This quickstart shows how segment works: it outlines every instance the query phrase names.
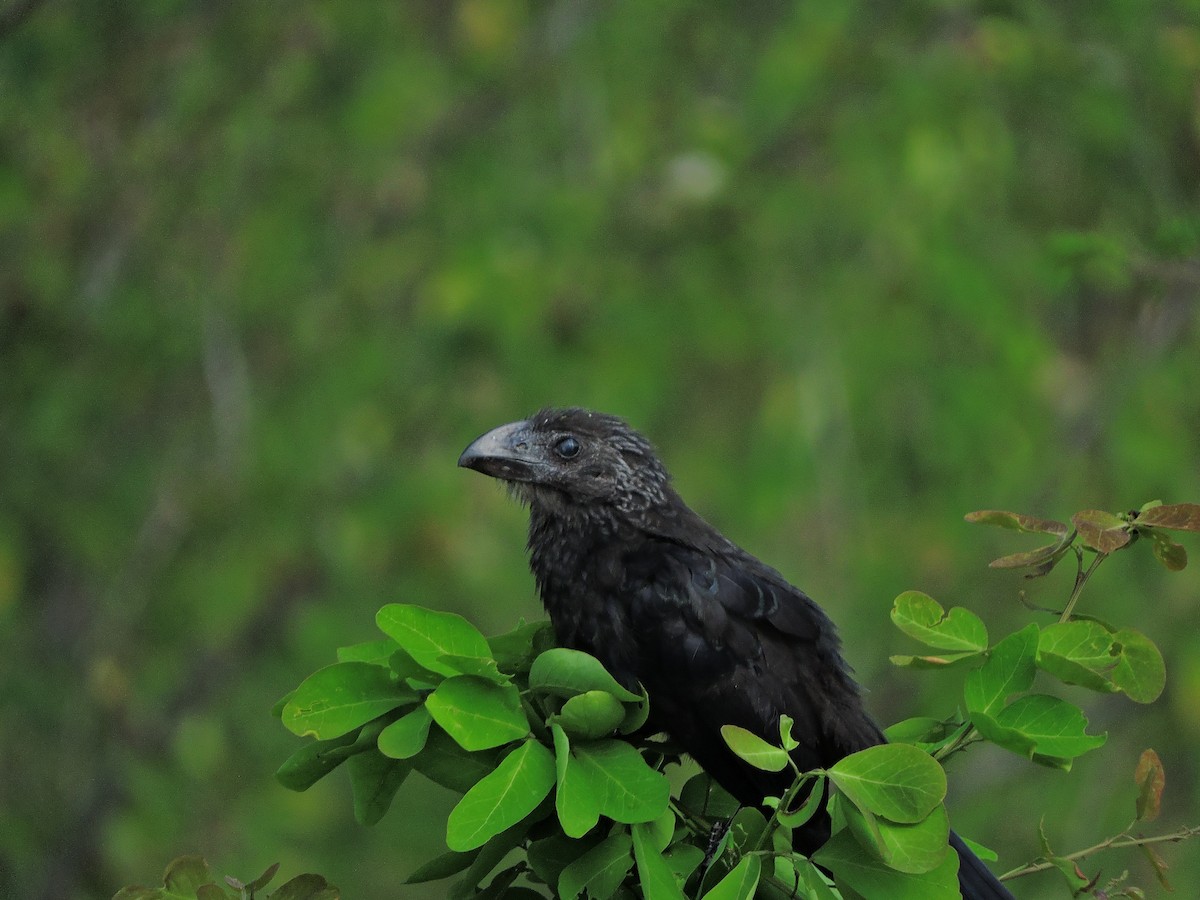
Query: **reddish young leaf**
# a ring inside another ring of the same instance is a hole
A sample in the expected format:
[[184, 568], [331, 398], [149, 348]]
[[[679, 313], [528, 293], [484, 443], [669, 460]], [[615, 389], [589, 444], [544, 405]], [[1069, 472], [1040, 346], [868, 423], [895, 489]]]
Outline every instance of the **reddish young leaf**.
[[1153, 541], [1153, 551], [1156, 558], [1170, 571], [1179, 571], [1185, 568], [1187, 564], [1187, 555], [1186, 548], [1174, 541], [1165, 534], [1156, 530], [1149, 533]]
[[1160, 759], [1154, 749], [1147, 749], [1141, 754], [1134, 773], [1135, 781], [1139, 787], [1139, 795], [1136, 802], [1137, 820], [1147, 822], [1152, 821], [1159, 815], [1162, 795], [1165, 785], [1165, 772]]
[[999, 510], [982, 510], [969, 513], [964, 517], [967, 522], [975, 524], [988, 524], [1028, 533], [1046, 533], [1064, 536], [1070, 531], [1066, 524], [1053, 520], [1044, 519], [1029, 515]]
[[1175, 890], [1168, 880], [1166, 874], [1169, 867], [1167, 863], [1154, 847], [1143, 844], [1139, 848], [1143, 853], [1151, 864], [1155, 871], [1157, 878], [1164, 889], [1170, 892]]
[[1085, 510], [1073, 515], [1072, 521], [1084, 542], [1089, 547], [1103, 553], [1111, 553], [1129, 543], [1131, 539], [1128, 523], [1111, 513], [1100, 510]]
[[1153, 507], [1140, 513], [1135, 520], [1138, 525], [1145, 525], [1169, 529], [1182, 530], [1200, 532], [1200, 504], [1192, 503], [1184, 503]]
[[1018, 568], [1042, 566], [1053, 561], [1062, 544], [1060, 543], [1050, 544], [1036, 549], [1012, 554], [996, 559], [988, 564], [993, 568]]

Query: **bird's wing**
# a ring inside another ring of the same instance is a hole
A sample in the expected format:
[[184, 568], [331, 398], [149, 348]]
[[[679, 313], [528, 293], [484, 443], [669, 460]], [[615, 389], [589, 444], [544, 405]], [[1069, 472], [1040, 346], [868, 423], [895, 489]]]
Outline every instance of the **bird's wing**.
[[[675, 496], [675, 501], [647, 511], [641, 527], [650, 539], [643, 548], [651, 568], [664, 556], [686, 569], [692, 601], [703, 604], [715, 599], [726, 612], [746, 621], [768, 626], [796, 640], [820, 644], [836, 654], [838, 645], [836, 629], [820, 607], [802, 591], [789, 583], [781, 574], [731, 542]], [[645, 573], [634, 572], [634, 578]]]
[[661, 705], [680, 697], [691, 721], [664, 723], [672, 734], [684, 729], [720, 743], [719, 727], [728, 723], [752, 730], [768, 740], [778, 741], [778, 718], [785, 713], [795, 720], [794, 735], [801, 744], [794, 756], [805, 769], [829, 764], [848, 752], [880, 741], [877, 729], [863, 711], [857, 689], [840, 656], [835, 627], [813, 601], [772, 570], [732, 546], [725, 553], [652, 538], [625, 557], [625, 594], [631, 601], [630, 615], [645, 655], [654, 659], [647, 687]]

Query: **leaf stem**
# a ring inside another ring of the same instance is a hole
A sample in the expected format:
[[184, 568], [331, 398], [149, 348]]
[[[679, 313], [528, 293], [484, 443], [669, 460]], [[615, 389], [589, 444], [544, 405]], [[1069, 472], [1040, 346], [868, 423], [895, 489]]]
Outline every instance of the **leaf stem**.
[[755, 844], [752, 852], [764, 850], [769, 844], [773, 833], [779, 825], [781, 813], [791, 810], [792, 805], [802, 788], [811, 781], [817, 781], [811, 788], [824, 790], [824, 785], [819, 783], [819, 779], [814, 779], [810, 773], [800, 773], [784, 793], [775, 807], [770, 818]]
[[712, 826], [705, 823], [701, 818], [694, 815], [684, 809], [675, 798], [670, 799], [670, 806], [675, 813], [692, 834], [698, 836], [710, 831]]
[[1079, 554], [1078, 563], [1079, 567], [1072, 592], [1068, 601], [1060, 616], [1060, 623], [1069, 621], [1076, 603], [1079, 598], [1084, 587], [1101, 563], [1107, 558], [1108, 554], [1096, 550], [1096, 557], [1085, 571], [1082, 562], [1082, 553], [1077, 550]]
[[964, 723], [958, 735], [946, 745], [940, 748], [932, 754], [934, 759], [941, 762], [953, 753], [965, 748], [965, 747], [982, 739], [978, 731], [968, 723]]
[[[1149, 837], [1137, 837], [1124, 832], [1109, 838], [1093, 846], [1055, 859], [1072, 861], [1082, 859], [1090, 855], [1103, 850], [1143, 846], [1161, 843], [1173, 843], [1200, 835], [1200, 825], [1186, 827], [1174, 833]], [[1017, 878], [1056, 867], [1056, 861], [1043, 859], [1043, 861], [1030, 863], [1012, 870], [1000, 876], [1001, 881]]]
[[531, 698], [528, 692], [521, 692], [521, 702], [532, 731], [536, 738], [544, 744], [549, 745], [553, 750], [553, 742], [550, 731], [546, 723], [546, 713]]
[[[793, 885], [788, 885], [776, 876], [773, 872], [763, 870], [759, 880], [771, 883], [781, 892], [786, 892], [787, 898], [794, 898], [800, 896], [797, 892], [799, 889], [799, 872], [796, 873], [796, 883]], [[789, 859], [790, 855], [779, 854], [772, 852], [764, 852], [763, 856], [768, 859], [772, 859], [778, 856], [782, 858]]]

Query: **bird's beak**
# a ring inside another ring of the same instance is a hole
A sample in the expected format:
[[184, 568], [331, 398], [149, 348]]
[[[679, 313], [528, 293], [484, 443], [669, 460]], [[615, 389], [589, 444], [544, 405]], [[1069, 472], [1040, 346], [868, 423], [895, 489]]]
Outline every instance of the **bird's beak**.
[[460, 454], [458, 466], [473, 469], [489, 476], [510, 481], [532, 481], [541, 461], [531, 435], [530, 423], [522, 420], [497, 427], [476, 439]]

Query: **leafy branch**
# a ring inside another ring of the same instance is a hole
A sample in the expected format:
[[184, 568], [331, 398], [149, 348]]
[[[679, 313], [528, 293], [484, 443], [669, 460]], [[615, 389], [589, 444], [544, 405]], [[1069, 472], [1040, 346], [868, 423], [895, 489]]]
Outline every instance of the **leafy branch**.
[[[367, 826], [382, 819], [408, 776], [415, 771], [461, 796], [446, 821], [447, 852], [427, 861], [408, 877], [409, 884], [451, 878], [450, 900], [588, 896], [597, 900], [638, 893], [646, 900], [727, 900], [915, 896], [937, 900], [958, 896], [941, 762], [976, 744], [990, 743], [1044, 766], [1068, 771], [1076, 757], [1102, 747], [1107, 735], [1090, 733], [1083, 708], [1033, 688], [1037, 675], [1145, 704], [1158, 699], [1167, 676], [1160, 652], [1143, 633], [1076, 612], [1100, 564], [1137, 543], [1149, 544], [1158, 560], [1174, 572], [1186, 566], [1186, 552], [1166, 531], [1200, 531], [1200, 505], [1152, 503], [1123, 515], [1086, 509], [1065, 523], [1000, 510], [971, 513], [967, 520], [1051, 537], [1049, 544], [994, 560], [993, 567], [1027, 569], [1027, 578], [1044, 575], [1071, 555], [1077, 570], [1067, 602], [1044, 624], [1034, 622], [994, 641], [981, 617], [963, 607], [946, 608], [924, 593], [909, 590], [894, 599], [891, 620], [923, 650], [892, 659], [900, 667], [962, 674], [962, 707], [948, 718], [909, 718], [886, 729], [890, 743], [852, 754], [825, 769], [801, 771], [792, 758], [794, 722], [783, 716], [776, 737], [727, 726], [721, 730], [728, 747], [750, 765], [794, 776], [780, 798], [765, 798], [761, 807], [742, 807], [703, 772], [673, 791], [664, 771], [680, 760], [672, 743], [643, 734], [651, 698], [620, 683], [592, 656], [552, 645], [549, 622], [530, 623], [489, 639], [462, 617], [404, 604], [385, 605], [375, 620], [384, 637], [339, 649], [334, 663], [310, 675], [274, 709], [291, 732], [311, 739], [280, 766], [276, 777], [286, 788], [302, 791], [345, 764], [358, 821]], [[1074, 895], [1141, 897], [1140, 888], [1084, 875], [1078, 862], [1096, 853], [1137, 847], [1165, 886], [1167, 865], [1154, 848], [1200, 835], [1200, 825], [1146, 838], [1133, 829], [1157, 817], [1166, 776], [1156, 754], [1146, 750], [1138, 764], [1136, 818], [1124, 831], [1081, 851], [1058, 856], [1041, 833], [1042, 856], [1003, 875], [1008, 880], [1057, 869]], [[170, 868], [163, 888], [126, 888], [119, 900], [250, 900], [274, 872], [248, 883], [214, 880], [203, 861], [185, 857]], [[820, 812], [825, 801], [833, 836], [810, 858], [793, 850], [793, 833]], [[271, 895], [271, 900], [334, 900], [337, 889], [303, 875]], [[312, 894], [287, 893], [308, 885]]]
[[133, 886], [124, 888], [115, 895], [114, 900], [251, 900], [260, 895], [273, 900], [338, 900], [340, 892], [320, 875], [303, 874], [293, 878], [268, 895], [261, 893], [274, 878], [279, 868], [277, 863], [269, 867], [260, 875], [246, 883], [229, 875], [220, 880], [204, 859], [198, 856], [183, 856], [172, 861], [163, 873], [163, 886], [152, 888]]
[[[1089, 879], [1076, 862], [1101, 851], [1133, 847], [1139, 848], [1151, 864], [1159, 881], [1166, 890], [1174, 890], [1166, 877], [1168, 865], [1153, 847], [1157, 844], [1174, 843], [1200, 835], [1200, 825], [1184, 827], [1171, 833], [1152, 836], [1136, 835], [1130, 833], [1137, 824], [1153, 821], [1159, 816], [1165, 784], [1165, 771], [1157, 753], [1151, 748], [1141, 754], [1134, 772], [1134, 780], [1138, 787], [1134, 820], [1121, 832], [1085, 849], [1062, 855], [1053, 853], [1043, 828], [1039, 832], [1044, 856], [1003, 875], [1001, 879], [1010, 879], [1056, 868], [1063, 874], [1072, 890], [1078, 893], [1092, 893], [1098, 881], [1098, 874]], [[1144, 896], [1139, 888], [1119, 885], [1105, 887], [1104, 896], [1121, 896], [1140, 898]]]
[[1050, 859], [1042, 859], [1016, 868], [1000, 876], [1003, 881], [1058, 867], [1062, 861], [1074, 861], [1083, 859], [1100, 851], [1133, 847], [1148, 847], [1155, 844], [1166, 843], [1177, 843], [1189, 838], [1200, 836], [1200, 825], [1184, 827], [1172, 833], [1147, 837], [1133, 835], [1123, 832], [1084, 849]]
[[[1071, 593], [1061, 611], [1053, 611], [1058, 621], [1041, 627], [1034, 623], [992, 645], [982, 621], [964, 608], [945, 610], [929, 597], [912, 591], [897, 598], [891, 617], [900, 629], [938, 652], [892, 659], [898, 665], [919, 668], [972, 667], [964, 682], [965, 715], [948, 720], [911, 720], [889, 729], [889, 737], [911, 739], [941, 760], [982, 739], [1046, 765], [1068, 770], [1074, 757], [1103, 745], [1106, 735], [1089, 735], [1084, 710], [1056, 697], [1030, 692], [1038, 670], [1061, 681], [1103, 693], [1121, 692], [1137, 703], [1153, 703], [1164, 689], [1166, 674], [1161, 654], [1150, 639], [1130, 627], [1119, 627], [1075, 613], [1085, 587], [1105, 560], [1145, 538], [1157, 559], [1172, 572], [1182, 570], [1187, 564], [1186, 550], [1167, 535], [1168, 531], [1200, 532], [1200, 505], [1151, 502], [1124, 514], [1085, 509], [1071, 517], [1071, 524], [1008, 511], [986, 510], [967, 514], [967, 522], [993, 525], [1024, 533], [1051, 535], [1051, 543], [994, 560], [991, 567], [1026, 569], [1028, 579], [1047, 575], [1063, 558], [1073, 554], [1077, 567]], [[1157, 817], [1165, 778], [1159, 757], [1150, 749], [1139, 760], [1136, 775], [1140, 790], [1136, 820], [1119, 834], [1073, 854], [1055, 855], [1043, 833], [1043, 856], [1002, 876], [1014, 878], [1056, 868], [1066, 877], [1073, 894], [1097, 893], [1098, 876], [1088, 880], [1075, 862], [1103, 850], [1141, 847], [1165, 887], [1167, 866], [1151, 845], [1186, 839], [1200, 833], [1195, 826], [1151, 838], [1131, 835], [1132, 826]], [[1107, 896], [1140, 896], [1140, 889], [1114, 884], [1100, 891]]]

